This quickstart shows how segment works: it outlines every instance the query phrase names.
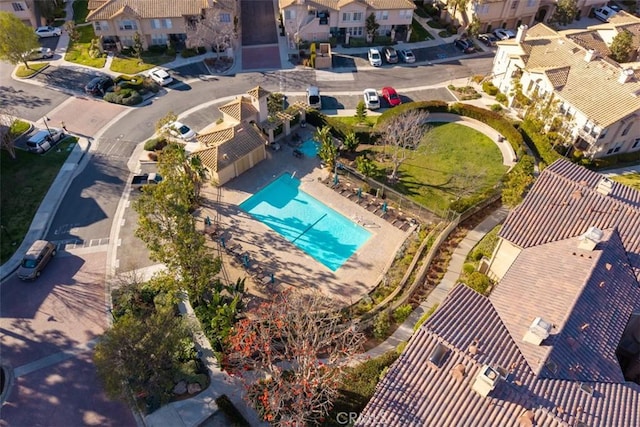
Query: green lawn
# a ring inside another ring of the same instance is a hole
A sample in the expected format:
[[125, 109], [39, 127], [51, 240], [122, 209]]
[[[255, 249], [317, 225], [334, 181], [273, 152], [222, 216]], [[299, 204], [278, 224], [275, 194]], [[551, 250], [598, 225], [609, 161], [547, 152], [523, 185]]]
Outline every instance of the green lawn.
[[[418, 149], [410, 153], [410, 158], [399, 168], [400, 181], [394, 185], [395, 189], [435, 211], [447, 210], [452, 202], [479, 194], [490, 189], [499, 183], [507, 169], [502, 163], [502, 157], [499, 149], [487, 136], [469, 127], [452, 123], [432, 123], [432, 130], [426, 135]], [[376, 161], [376, 165], [379, 169], [377, 179], [384, 181], [387, 174], [391, 172], [391, 164], [388, 160], [384, 162]], [[379, 153], [385, 149], [381, 145], [368, 148]]]
[[413, 19], [412, 24], [412, 32], [410, 38], [410, 42], [418, 42], [433, 39], [432, 35], [415, 19]]
[[154, 67], [160, 65], [173, 61], [175, 59], [175, 55], [171, 55], [166, 53], [158, 53], [144, 52], [142, 55], [142, 62], [136, 58], [126, 57], [117, 57], [113, 59], [111, 66], [112, 71], [130, 75], [137, 74]]
[[640, 190], [640, 173], [633, 173], [629, 174], [612, 176], [610, 178], [615, 181], [619, 182], [627, 186]]
[[16, 77], [22, 78], [26, 78], [31, 76], [50, 65], [46, 62], [29, 62], [29, 68], [27, 68], [23, 65], [19, 65], [16, 71]]
[[377, 122], [378, 115], [373, 116], [367, 116], [364, 123], [359, 123], [355, 117], [351, 116], [333, 116], [332, 118], [336, 120], [352, 126], [358, 126], [368, 128], [375, 126]]
[[16, 160], [11, 159], [5, 150], [0, 150], [0, 184], [1, 192], [0, 216], [2, 228], [2, 236], [0, 240], [0, 263], [7, 261], [19, 246], [27, 232], [35, 214], [41, 202], [70, 152], [70, 148], [75, 144], [76, 139], [69, 137], [60, 143], [44, 155], [33, 154], [20, 150], [16, 150]]
[[96, 37], [92, 26], [86, 26], [82, 27], [77, 27], [80, 37], [77, 42], [70, 41], [68, 50], [65, 56], [65, 60], [92, 67], [99, 68], [103, 68], [106, 62], [106, 57], [91, 58], [89, 54], [89, 49], [91, 45], [91, 40]]

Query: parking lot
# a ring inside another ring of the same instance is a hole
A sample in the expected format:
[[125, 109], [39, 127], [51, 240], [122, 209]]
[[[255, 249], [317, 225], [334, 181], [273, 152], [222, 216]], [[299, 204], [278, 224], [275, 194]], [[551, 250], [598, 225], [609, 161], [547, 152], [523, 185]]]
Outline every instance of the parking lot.
[[[440, 60], [444, 60], [457, 57], [464, 55], [460, 50], [455, 47], [453, 43], [448, 43], [437, 46], [411, 49], [414, 54], [417, 63]], [[332, 57], [332, 64], [334, 68], [354, 68], [370, 66], [367, 57], [367, 53], [349, 53], [348, 49], [342, 49], [340, 53], [334, 53]], [[384, 62], [382, 67], [399, 66], [411, 66], [411, 64], [395, 64], [391, 65]], [[395, 47], [401, 50], [401, 45]]]

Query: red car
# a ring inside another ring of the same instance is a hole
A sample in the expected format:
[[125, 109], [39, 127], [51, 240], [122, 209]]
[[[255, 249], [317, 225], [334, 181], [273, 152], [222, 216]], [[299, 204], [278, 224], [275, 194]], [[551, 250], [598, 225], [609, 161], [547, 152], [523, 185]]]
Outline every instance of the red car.
[[394, 88], [390, 87], [383, 87], [381, 93], [383, 98], [388, 102], [391, 107], [396, 106], [402, 103], [401, 99]]

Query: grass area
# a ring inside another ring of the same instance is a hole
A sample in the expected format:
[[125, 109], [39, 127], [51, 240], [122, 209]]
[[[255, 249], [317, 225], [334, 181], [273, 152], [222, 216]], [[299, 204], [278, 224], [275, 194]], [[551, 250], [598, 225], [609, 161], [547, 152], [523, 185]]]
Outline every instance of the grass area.
[[[502, 163], [501, 151], [487, 136], [469, 127], [452, 123], [434, 123], [430, 132], [425, 135], [419, 148], [408, 155], [410, 156], [399, 169], [400, 181], [394, 185], [395, 189], [435, 211], [447, 210], [452, 202], [460, 199], [474, 196], [490, 189], [499, 183], [507, 169]], [[373, 146], [368, 149], [377, 153], [375, 162], [378, 169], [376, 179], [384, 182], [392, 166], [388, 159], [383, 159], [381, 155], [384, 150], [384, 146]]]
[[15, 160], [11, 158], [5, 150], [0, 151], [0, 183], [1, 191], [0, 218], [2, 218], [3, 234], [0, 240], [0, 263], [7, 261], [13, 254], [24, 238], [36, 212], [52, 183], [76, 142], [76, 138], [68, 137], [44, 155], [39, 155], [17, 150]]
[[410, 42], [418, 42], [433, 39], [431, 35], [417, 20], [413, 19], [412, 24], [412, 32], [410, 38]]
[[80, 24], [85, 23], [88, 12], [88, 0], [76, 0], [73, 4], [73, 13], [74, 11], [73, 19], [76, 24]]
[[65, 60], [87, 66], [98, 68], [103, 68], [106, 62], [106, 57], [102, 56], [97, 58], [92, 58], [89, 54], [89, 49], [91, 45], [91, 40], [96, 37], [92, 26], [86, 26], [82, 27], [76, 27], [80, 35], [79, 40], [75, 42], [70, 41], [68, 50], [65, 56]]
[[27, 122], [20, 120], [15, 120], [12, 124], [10, 129], [10, 133], [13, 137], [17, 137], [24, 133], [24, 132], [28, 131], [31, 125]]
[[152, 68], [158, 65], [161, 65], [172, 61], [175, 59], [175, 55], [164, 53], [154, 53], [146, 52], [142, 54], [142, 61], [132, 57], [117, 57], [113, 59], [111, 67], [112, 71], [131, 75], [139, 73]]
[[632, 173], [630, 174], [618, 175], [609, 177], [613, 180], [630, 187], [640, 190], [640, 173]]
[[16, 77], [22, 78], [26, 78], [31, 76], [35, 74], [50, 65], [46, 62], [39, 62], [37, 63], [30, 63], [29, 66], [31, 68], [27, 68], [23, 65], [20, 65], [16, 71]]
[[352, 126], [367, 127], [374, 127], [377, 122], [378, 115], [374, 116], [367, 116], [364, 123], [359, 123], [358, 119], [352, 116], [334, 116], [333, 119], [344, 123]]

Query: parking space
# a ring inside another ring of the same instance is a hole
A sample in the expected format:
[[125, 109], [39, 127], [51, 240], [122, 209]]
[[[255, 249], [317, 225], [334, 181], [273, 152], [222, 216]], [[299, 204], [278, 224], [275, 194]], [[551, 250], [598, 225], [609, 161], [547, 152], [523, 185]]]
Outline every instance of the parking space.
[[174, 82], [168, 87], [173, 88], [179, 86], [180, 84], [179, 80], [183, 80], [195, 78], [198, 78], [203, 75], [208, 75], [209, 71], [203, 62], [201, 61], [190, 64], [178, 67], [171, 70], [170, 74], [174, 78]]
[[52, 51], [56, 51], [60, 38], [61, 37], [47, 37], [43, 38], [40, 38], [39, 41], [41, 46], [44, 47], [50, 48]]
[[[436, 46], [412, 49], [417, 63], [430, 61], [445, 60], [451, 58], [459, 57], [464, 54], [451, 43]], [[366, 53], [351, 53], [347, 50], [340, 53], [337, 53], [332, 56], [332, 64], [334, 68], [348, 68], [355, 69], [359, 67], [370, 67]], [[401, 66], [405, 67], [409, 66], [413, 66], [413, 64], [400, 63], [391, 65], [383, 62], [382, 68]]]
[[106, 74], [96, 70], [95, 71], [80, 67], [62, 67], [50, 66], [32, 78], [49, 86], [69, 91], [80, 93], [84, 93], [84, 87], [94, 77]]

